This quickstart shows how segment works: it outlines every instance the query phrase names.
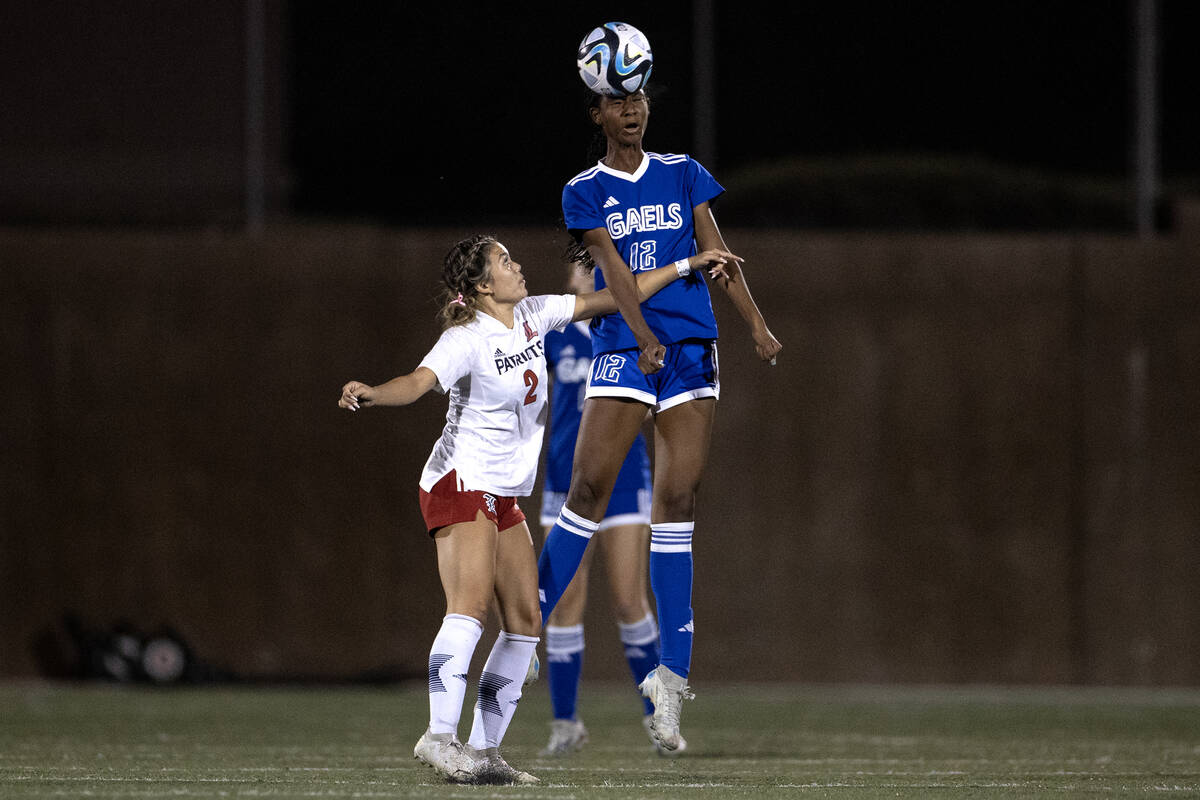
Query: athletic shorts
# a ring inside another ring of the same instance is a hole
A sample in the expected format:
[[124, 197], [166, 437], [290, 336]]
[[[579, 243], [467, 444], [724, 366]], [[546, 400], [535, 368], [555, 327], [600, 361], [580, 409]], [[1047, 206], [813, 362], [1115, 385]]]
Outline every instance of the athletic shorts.
[[602, 353], [593, 357], [585, 397], [624, 397], [648, 404], [656, 413], [697, 398], [719, 397], [719, 373], [716, 344], [714, 340], [685, 340], [668, 346], [663, 367], [652, 375], [643, 374], [637, 365], [639, 350], [635, 348]]
[[[650, 508], [651, 492], [647, 489], [617, 489], [611, 496], [604, 517], [600, 522], [598, 530], [603, 530], [621, 525], [650, 524]], [[567, 497], [566, 492], [543, 492], [540, 522], [543, 527], [548, 528], [555, 523]]]
[[453, 470], [436, 483], [431, 491], [419, 490], [420, 507], [428, 532], [432, 536], [443, 527], [457, 523], [474, 521], [480, 511], [495, 524], [498, 530], [504, 531], [526, 520], [514, 497], [504, 497], [481, 491], [466, 491], [457, 489], [457, 472]]

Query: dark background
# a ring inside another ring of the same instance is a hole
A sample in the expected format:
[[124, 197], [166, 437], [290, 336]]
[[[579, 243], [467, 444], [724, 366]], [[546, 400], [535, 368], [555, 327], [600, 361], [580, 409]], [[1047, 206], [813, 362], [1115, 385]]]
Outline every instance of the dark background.
[[[643, 29], [654, 47], [653, 109], [646, 147], [659, 152], [692, 151], [692, 3], [612, 3], [591, 14], [569, 4], [454, 4], [438, 8], [393, 3], [297, 4], [290, 10], [291, 144], [296, 210], [308, 214], [368, 215], [398, 222], [451, 218], [465, 212], [512, 220], [540, 220], [557, 215], [558, 186], [583, 166], [591, 129], [582, 110], [587, 100], [573, 69], [574, 45], [601, 17], [625, 20]], [[835, 3], [715, 3], [717, 177], [781, 159], [843, 158], [865, 154], [974, 158], [1056, 175], [1127, 178], [1131, 168], [1132, 98], [1132, 13], [1128, 2], [1019, 1], [994, 4], [950, 2], [891, 3], [852, 1]], [[1160, 5], [1162, 169], [1172, 182], [1194, 177], [1200, 169], [1200, 120], [1194, 99], [1200, 52], [1190, 41], [1200, 20], [1195, 2], [1169, 0]]]
[[[714, 1], [715, 151], [703, 159], [730, 191], [719, 212], [722, 224], [891, 229], [1126, 229], [1130, 226], [1133, 108], [1133, 0], [972, 3], [938, 2], [738, 3]], [[403, 226], [463, 222], [555, 224], [562, 182], [584, 167], [591, 129], [574, 63], [575, 47], [586, 31], [609, 18], [629, 21], [645, 31], [654, 47], [653, 115], [645, 145], [660, 152], [694, 152], [693, 5], [687, 2], [613, 3], [596, 10], [563, 3], [262, 2], [265, 33], [265, 207], [270, 220], [356, 220]], [[255, 0], [227, 0], [199, 5], [132, 0], [120, 3], [51, 1], [9, 5], [0, 39], [0, 222], [237, 225], [245, 219], [247, 10]], [[1190, 40], [1200, 25], [1200, 8], [1189, 0], [1160, 0], [1159, 108], [1163, 207], [1200, 182], [1200, 113], [1195, 102], [1200, 53]]]

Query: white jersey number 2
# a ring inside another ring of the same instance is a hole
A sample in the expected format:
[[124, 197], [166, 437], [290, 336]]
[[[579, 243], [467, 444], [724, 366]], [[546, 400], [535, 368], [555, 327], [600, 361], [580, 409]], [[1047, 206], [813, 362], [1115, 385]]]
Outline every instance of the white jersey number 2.
[[538, 377], [533, 371], [526, 369], [523, 376], [525, 386], [529, 387], [524, 401], [524, 405], [528, 405], [533, 403], [537, 400], [536, 391], [538, 383]]

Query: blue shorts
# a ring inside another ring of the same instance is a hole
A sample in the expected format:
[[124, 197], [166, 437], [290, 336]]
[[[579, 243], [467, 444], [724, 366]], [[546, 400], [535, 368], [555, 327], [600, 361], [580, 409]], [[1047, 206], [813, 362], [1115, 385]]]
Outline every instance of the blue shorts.
[[636, 400], [650, 406], [656, 413], [691, 400], [709, 397], [718, 398], [720, 389], [716, 342], [712, 340], [684, 340], [667, 346], [663, 368], [651, 375], [644, 374], [637, 365], [639, 350], [635, 348], [604, 353], [593, 357], [586, 393], [586, 397], [621, 397]]
[[[604, 530], [615, 526], [637, 524], [650, 525], [651, 493], [649, 489], [620, 489], [614, 490], [598, 530]], [[548, 528], [555, 523], [567, 497], [567, 492], [544, 492], [543, 497], [540, 522], [543, 527]]]

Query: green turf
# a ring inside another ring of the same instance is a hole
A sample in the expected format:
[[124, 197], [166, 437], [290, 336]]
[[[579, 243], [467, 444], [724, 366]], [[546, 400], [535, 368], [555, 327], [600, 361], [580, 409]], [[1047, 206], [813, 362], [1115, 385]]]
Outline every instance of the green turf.
[[103, 686], [0, 684], [0, 798], [542, 798], [583, 799], [795, 797], [1012, 797], [1149, 796], [1200, 797], [1200, 690], [978, 689], [777, 686], [699, 686], [697, 700], [685, 706], [684, 731], [692, 746], [686, 757], [668, 761], [653, 756], [640, 724], [640, 709], [630, 687], [588, 684], [581, 710], [593, 738], [585, 751], [565, 759], [540, 759], [536, 754], [547, 733], [548, 704], [544, 684], [530, 688], [505, 743], [508, 760], [542, 778], [537, 787], [468, 787], [444, 785], [410, 757], [427, 715], [423, 685], [380, 689], [316, 688], [217, 688], [158, 690]]

